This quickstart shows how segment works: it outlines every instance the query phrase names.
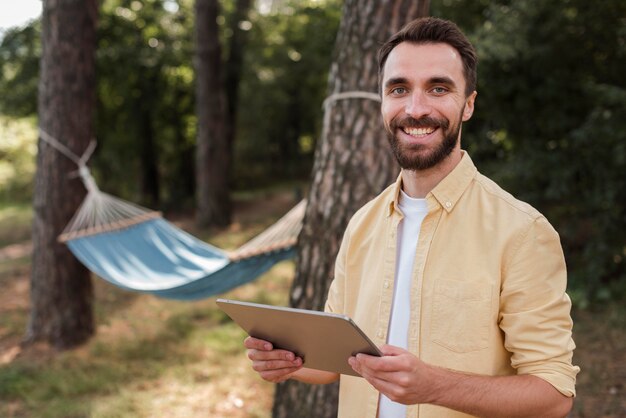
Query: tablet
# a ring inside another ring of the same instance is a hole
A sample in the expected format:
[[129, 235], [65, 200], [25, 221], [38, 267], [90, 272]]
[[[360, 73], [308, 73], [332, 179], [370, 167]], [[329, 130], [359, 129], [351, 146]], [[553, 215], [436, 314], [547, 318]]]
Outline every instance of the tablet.
[[216, 304], [221, 309], [251, 336], [271, 342], [274, 347], [291, 351], [303, 359], [305, 367], [355, 376], [359, 376], [348, 363], [348, 358], [360, 352], [376, 356], [382, 356], [381, 352], [360, 328], [346, 315], [267, 305], [223, 299], [217, 299]]

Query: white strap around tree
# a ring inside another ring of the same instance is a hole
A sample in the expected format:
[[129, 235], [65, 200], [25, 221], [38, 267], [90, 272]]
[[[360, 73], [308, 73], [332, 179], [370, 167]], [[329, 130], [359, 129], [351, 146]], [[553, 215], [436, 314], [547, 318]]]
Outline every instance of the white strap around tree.
[[377, 102], [381, 102], [381, 98], [379, 94], [375, 93], [360, 91], [347, 91], [349, 92], [334, 93], [327, 97], [324, 101], [322, 106], [324, 110], [323, 125], [323, 136], [324, 138], [329, 129], [330, 122], [331, 110], [332, 106], [335, 102], [339, 100], [352, 99], [359, 99], [372, 100]]

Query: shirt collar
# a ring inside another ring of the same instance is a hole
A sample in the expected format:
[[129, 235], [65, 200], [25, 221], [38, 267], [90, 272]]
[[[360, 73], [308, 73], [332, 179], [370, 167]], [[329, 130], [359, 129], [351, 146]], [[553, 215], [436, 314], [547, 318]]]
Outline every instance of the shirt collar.
[[[429, 202], [438, 203], [446, 212], [451, 212], [460, 198], [477, 174], [478, 171], [467, 152], [463, 151], [462, 160], [456, 166], [426, 197]], [[390, 197], [388, 217], [399, 207], [399, 197], [402, 184], [401, 174], [399, 175], [393, 187], [394, 190]]]

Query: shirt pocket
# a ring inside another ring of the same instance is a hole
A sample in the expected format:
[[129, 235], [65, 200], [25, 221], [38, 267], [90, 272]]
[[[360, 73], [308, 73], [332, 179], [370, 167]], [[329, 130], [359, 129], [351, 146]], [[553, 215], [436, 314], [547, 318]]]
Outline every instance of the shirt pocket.
[[433, 342], [454, 352], [463, 353], [480, 350], [487, 348], [489, 340], [492, 291], [492, 285], [482, 285], [478, 286], [458, 281], [440, 280], [435, 284], [431, 326], [431, 335]]

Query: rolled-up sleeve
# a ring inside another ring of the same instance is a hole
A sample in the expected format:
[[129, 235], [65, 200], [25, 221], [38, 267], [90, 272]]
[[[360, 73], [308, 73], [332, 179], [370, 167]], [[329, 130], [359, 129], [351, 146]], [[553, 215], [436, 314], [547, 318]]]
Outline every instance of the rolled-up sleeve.
[[526, 230], [521, 232], [505, 265], [501, 291], [500, 326], [505, 336], [505, 347], [511, 354], [511, 364], [518, 374], [534, 375], [548, 382], [563, 394], [570, 397], [575, 396], [575, 388], [576, 376], [580, 369], [572, 364], [573, 351], [575, 347], [572, 336], [571, 302], [566, 292], [567, 275], [565, 262], [558, 234], [544, 217], [538, 217], [532, 221]]

